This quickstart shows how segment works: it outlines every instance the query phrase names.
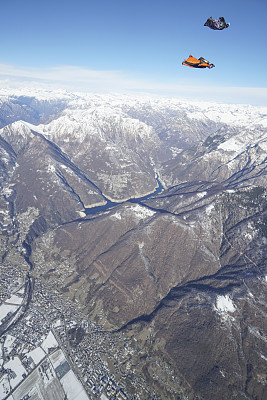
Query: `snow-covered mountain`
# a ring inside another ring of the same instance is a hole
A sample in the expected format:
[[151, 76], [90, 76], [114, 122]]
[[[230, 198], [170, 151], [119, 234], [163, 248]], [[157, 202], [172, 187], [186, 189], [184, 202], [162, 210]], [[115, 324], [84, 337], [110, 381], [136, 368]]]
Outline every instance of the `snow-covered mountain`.
[[1, 246], [2, 266], [21, 265], [24, 271], [30, 265], [36, 283], [52, 295], [61, 295], [74, 302], [95, 322], [108, 332], [125, 332], [133, 338], [138, 350], [134, 356], [128, 355], [126, 364], [143, 377], [159, 399], [189, 398], [194, 399], [264, 399], [266, 378], [266, 341], [263, 318], [266, 300], [267, 180], [267, 107], [190, 102], [174, 99], [112, 94], [108, 95], [24, 90], [0, 90], [0, 122]]
[[[248, 150], [252, 154], [254, 148], [257, 155], [262, 147], [264, 151], [267, 123], [267, 108], [238, 105], [222, 105], [206, 103], [189, 103], [178, 100], [110, 95], [75, 94], [61, 92], [27, 92], [23, 95], [19, 93], [15, 95], [2, 90], [1, 99], [1, 117], [2, 125], [9, 123], [11, 118], [16, 121], [22, 116], [22, 124], [60, 147], [83, 172], [101, 188], [107, 197], [117, 200], [140, 196], [152, 191], [156, 184], [155, 176], [159, 171], [164, 185], [170, 186], [178, 183], [186, 178], [184, 168], [182, 167], [183, 178], [180, 177], [181, 165], [189, 163], [187, 152], [192, 153], [192, 148], [205, 170], [200, 179], [217, 179], [221, 171], [206, 169], [205, 165], [215, 163], [208, 159], [220, 158], [228, 175], [231, 175], [232, 161]], [[2, 130], [2, 136], [9, 135], [7, 131], [20, 129], [17, 124], [11, 125]], [[179, 171], [175, 171], [174, 164], [179, 165]], [[10, 113], [5, 112], [9, 103]], [[201, 155], [198, 148], [202, 144]], [[12, 109], [16, 106], [13, 116]], [[257, 158], [259, 163], [263, 160]]]

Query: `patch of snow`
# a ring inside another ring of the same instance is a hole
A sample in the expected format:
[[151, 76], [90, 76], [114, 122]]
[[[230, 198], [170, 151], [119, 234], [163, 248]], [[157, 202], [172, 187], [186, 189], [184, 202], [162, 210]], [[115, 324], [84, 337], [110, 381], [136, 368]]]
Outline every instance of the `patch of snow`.
[[[16, 294], [19, 294], [24, 295], [25, 288], [23, 284], [16, 292]], [[20, 282], [21, 285], [23, 283], [23, 279], [21, 278], [20, 277], [18, 281]]]
[[116, 219], [121, 220], [122, 218], [121, 213], [117, 212], [110, 216], [111, 219]]
[[51, 331], [49, 333], [42, 343], [41, 346], [45, 353], [47, 353], [49, 352], [49, 348], [56, 348], [58, 347], [58, 343], [55, 337]]
[[205, 197], [207, 194], [207, 192], [205, 191], [203, 192], [198, 192], [197, 195], [199, 198]]
[[175, 157], [180, 153], [182, 152], [182, 149], [174, 147], [171, 147], [170, 149], [172, 153], [172, 157], [174, 158]]
[[218, 146], [218, 149], [221, 149], [225, 151], [241, 152], [243, 149], [243, 143], [240, 143], [238, 142], [236, 137], [233, 137], [228, 140], [222, 143]]
[[8, 394], [10, 391], [10, 387], [8, 379], [8, 375], [6, 373], [0, 380], [0, 399], [5, 399]]
[[139, 219], [145, 219], [145, 218], [153, 216], [156, 212], [153, 211], [145, 207], [138, 204], [135, 205], [130, 207], [133, 212], [135, 217]]
[[211, 204], [207, 206], [206, 209], [206, 214], [209, 215], [210, 215], [212, 211], [214, 208], [214, 204]]
[[0, 307], [0, 324], [6, 316], [10, 313], [14, 313], [18, 308], [18, 306], [6, 304], [4, 302]]
[[235, 193], [235, 190], [231, 189], [226, 190], [226, 193], [231, 193], [229, 194]]
[[13, 194], [13, 189], [10, 188], [10, 187], [6, 187], [2, 189], [2, 192], [4, 196], [9, 197]]
[[37, 365], [46, 355], [43, 349], [39, 347], [38, 347], [26, 354], [26, 357], [29, 358], [31, 357], [35, 365]]
[[15, 357], [7, 362], [4, 366], [5, 369], [10, 369], [11, 371], [11, 373], [9, 373], [10, 384], [12, 389], [16, 387], [24, 378], [23, 375], [27, 375], [27, 371], [26, 370], [22, 364], [19, 358], [20, 357], [15, 356]]
[[18, 295], [13, 294], [10, 298], [6, 300], [6, 303], [8, 303], [16, 305], [21, 305], [23, 301], [23, 298], [21, 297], [16, 296]]
[[87, 400], [89, 399], [83, 387], [71, 369], [70, 371], [65, 374], [61, 379], [60, 381], [63, 387], [63, 388], [68, 400]]
[[7, 349], [7, 353], [10, 353], [13, 347], [12, 345], [16, 339], [17, 338], [11, 335], [7, 335], [4, 343], [4, 347], [8, 348]]
[[225, 376], [225, 372], [220, 369], [221, 376], [222, 375], [225, 379], [226, 374]]
[[221, 296], [217, 296], [216, 303], [216, 307], [218, 311], [225, 312], [234, 312], [236, 308], [235, 307], [233, 302], [228, 295], [222, 296], [224, 295], [219, 295]]
[[244, 232], [244, 237], [250, 241], [253, 239], [253, 235], [252, 234], [248, 232]]
[[56, 170], [55, 166], [51, 164], [49, 164], [47, 168], [47, 169], [49, 172], [53, 172], [53, 174]]
[[54, 328], [64, 326], [63, 320], [62, 322], [60, 319], [58, 320], [54, 323], [53, 322], [53, 326], [56, 327]]

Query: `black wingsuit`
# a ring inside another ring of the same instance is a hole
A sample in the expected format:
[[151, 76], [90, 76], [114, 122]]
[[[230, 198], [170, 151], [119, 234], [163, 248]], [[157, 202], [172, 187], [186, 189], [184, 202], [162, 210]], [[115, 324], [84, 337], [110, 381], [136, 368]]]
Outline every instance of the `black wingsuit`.
[[224, 18], [225, 17], [220, 17], [219, 20], [215, 20], [215, 19], [211, 17], [209, 18], [208, 18], [204, 25], [205, 26], [207, 26], [214, 30], [222, 30], [229, 27], [230, 24], [227, 24]]

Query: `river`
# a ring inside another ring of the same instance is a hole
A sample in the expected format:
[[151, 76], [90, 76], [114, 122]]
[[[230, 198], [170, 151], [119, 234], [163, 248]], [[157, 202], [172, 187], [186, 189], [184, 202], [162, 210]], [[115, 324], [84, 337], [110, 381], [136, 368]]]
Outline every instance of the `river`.
[[154, 191], [147, 195], [137, 198], [130, 198], [129, 200], [120, 202], [114, 202], [110, 200], [106, 199], [106, 201], [107, 201], [105, 205], [98, 206], [90, 208], [86, 208], [84, 212], [85, 212], [86, 215], [98, 214], [97, 213], [105, 211], [110, 209], [116, 206], [126, 203], [127, 201], [135, 203], [139, 203], [140, 202], [148, 199], [156, 195], [162, 191], [164, 190], [164, 188], [157, 175], [156, 180], [158, 185], [156, 189]]

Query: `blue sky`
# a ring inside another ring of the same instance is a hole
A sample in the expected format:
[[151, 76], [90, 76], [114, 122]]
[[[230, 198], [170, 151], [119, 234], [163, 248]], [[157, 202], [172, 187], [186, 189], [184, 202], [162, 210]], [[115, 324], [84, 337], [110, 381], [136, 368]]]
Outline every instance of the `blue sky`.
[[[13, 0], [2, 2], [0, 32], [1, 41], [0, 78], [0, 86], [35, 86], [84, 91], [101, 91], [145, 92], [156, 94], [233, 103], [242, 102], [252, 104], [267, 105], [267, 54], [266, 50], [267, 28], [267, 0], [137, 0], [133, 1], [127, 0]], [[198, 57], [203, 56], [216, 65], [213, 69], [198, 70], [182, 66], [182, 61], [190, 54]], [[232, 25], [224, 31], [213, 31], [202, 25], [210, 15], [216, 18], [223, 16]]]

